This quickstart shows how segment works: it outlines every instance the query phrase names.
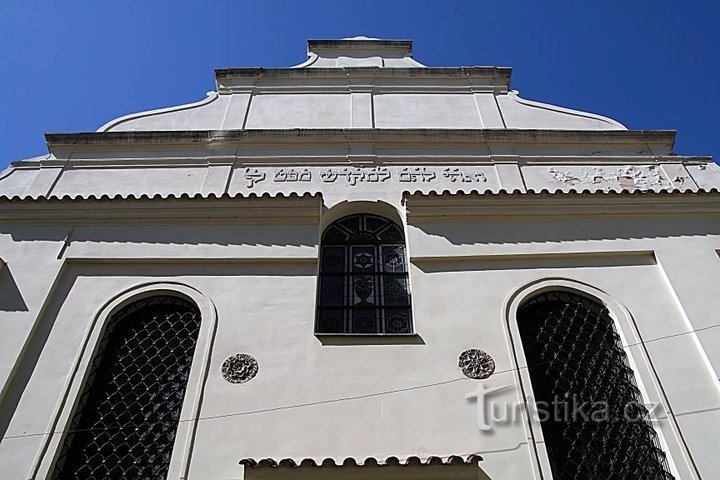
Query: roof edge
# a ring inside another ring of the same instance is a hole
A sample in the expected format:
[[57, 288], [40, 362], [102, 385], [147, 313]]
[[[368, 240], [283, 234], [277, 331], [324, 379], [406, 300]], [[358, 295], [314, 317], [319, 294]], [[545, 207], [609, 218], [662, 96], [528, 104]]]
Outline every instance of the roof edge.
[[364, 39], [309, 39], [307, 42], [308, 52], [319, 48], [324, 49], [399, 49], [412, 53], [413, 40], [404, 39], [374, 39], [366, 38]]
[[478, 66], [438, 67], [404, 67], [384, 68], [372, 66], [374, 67], [343, 67], [321, 68], [275, 68], [253, 67], [239, 67], [219, 68], [214, 70], [216, 80], [224, 80], [236, 78], [344, 78], [348, 75], [360, 75], [380, 77], [390, 77], [394, 78], [403, 77], [429, 77], [464, 78], [468, 77], [477, 78], [491, 78], [505, 80], [509, 86], [512, 71], [512, 67]]
[[676, 130], [552, 130], [494, 129], [269, 129], [265, 130], [200, 130], [166, 131], [125, 131], [58, 133], [45, 133], [47, 147], [94, 145], [136, 145], [229, 142], [262, 143], [272, 142], [335, 143], [373, 142], [377, 141], [465, 143], [490, 142], [555, 143], [643, 143], [660, 144], [672, 148], [676, 137]]

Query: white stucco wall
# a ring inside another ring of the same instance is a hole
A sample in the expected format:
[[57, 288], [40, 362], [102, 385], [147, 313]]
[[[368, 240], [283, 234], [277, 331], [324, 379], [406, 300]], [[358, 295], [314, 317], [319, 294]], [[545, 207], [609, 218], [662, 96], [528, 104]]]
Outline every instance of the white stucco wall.
[[[5, 331], [3, 353], [26, 342], [30, 344], [14, 377], [23, 390], [5, 398], [3, 406], [16, 404], [0, 452], [6, 478], [26, 477], [35, 463], [42, 479], [60, 436], [27, 435], [61, 428], [68, 409], [59, 407], [69, 380], [81, 343], [98, 311], [121, 292], [149, 282], [173, 282], [198, 291], [217, 309], [217, 321], [199, 415], [210, 419], [198, 421], [187, 478], [243, 478], [240, 458], [353, 458], [482, 453], [482, 469], [492, 478], [539, 478], [526, 422], [504, 426], [490, 433], [477, 430], [475, 404], [465, 398], [479, 382], [463, 378], [457, 366], [457, 355], [466, 348], [481, 348], [495, 357], [497, 373], [482, 383], [488, 387], [511, 385], [499, 398], [515, 403], [522, 402], [504, 310], [509, 295], [538, 278], [559, 277], [592, 285], [629, 310], [646, 351], [628, 352], [640, 366], [646, 358], [656, 370], [640, 369], [637, 378], [673, 412], [674, 420], [661, 422], [661, 429], [680, 478], [693, 478], [689, 455], [705, 477], [720, 469], [707, 441], [720, 428], [720, 402], [714, 370], [719, 349], [712, 327], [694, 334], [690, 330], [711, 327], [719, 304], [706, 293], [711, 279], [720, 272], [718, 214], [689, 216], [681, 213], [644, 216], [602, 212], [602, 198], [590, 202], [595, 206], [550, 216], [540, 203], [534, 219], [532, 206], [512, 207], [514, 196], [494, 200], [497, 214], [489, 218], [476, 200], [451, 197], [429, 201], [417, 196], [407, 199], [407, 227], [416, 338], [376, 340], [321, 339], [313, 335], [318, 242], [321, 216], [317, 199], [233, 199], [239, 213], [248, 207], [265, 220], [219, 218], [189, 223], [143, 215], [143, 220], [118, 219], [123, 226], [84, 221], [75, 228], [65, 249], [67, 225], [28, 228], [13, 222], [3, 224], [2, 251], [28, 312], [0, 311], [4, 323], [18, 326]], [[220, 377], [221, 362], [233, 353], [251, 353], [261, 366], [257, 377], [246, 384], [229, 384]], [[361, 398], [290, 408], [297, 405], [357, 396]], [[295, 220], [276, 216], [293, 204]], [[184, 452], [184, 446], [175, 448], [175, 470]], [[207, 202], [207, 213], [228, 201]], [[28, 339], [29, 327], [37, 324], [34, 335]]]

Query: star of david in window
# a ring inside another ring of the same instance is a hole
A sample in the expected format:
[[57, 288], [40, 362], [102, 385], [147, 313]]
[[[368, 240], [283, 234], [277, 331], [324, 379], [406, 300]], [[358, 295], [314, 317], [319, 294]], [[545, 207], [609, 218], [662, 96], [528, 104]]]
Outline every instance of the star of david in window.
[[413, 332], [407, 265], [403, 230], [394, 222], [376, 215], [358, 214], [338, 219], [327, 227], [322, 237], [320, 252], [320, 270], [316, 333], [321, 334], [408, 334]]
[[374, 263], [374, 259], [372, 255], [368, 253], [359, 253], [354, 256], [354, 260], [353, 265], [357, 267], [362, 269], [366, 269], [372, 267]]

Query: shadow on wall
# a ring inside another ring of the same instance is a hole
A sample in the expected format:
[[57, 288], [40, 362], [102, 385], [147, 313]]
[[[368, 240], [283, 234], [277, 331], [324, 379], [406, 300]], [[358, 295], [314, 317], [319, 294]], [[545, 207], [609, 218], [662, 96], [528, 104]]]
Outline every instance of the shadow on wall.
[[60, 307], [74, 283], [74, 278], [72, 281], [61, 286], [56, 293], [56, 301], [51, 301], [46, 312], [42, 317], [37, 319], [38, 326], [28, 341], [28, 345], [18, 365], [10, 383], [0, 404], [0, 437], [4, 437], [6, 433], [11, 420], [16, 410], [21, 397], [33, 372], [46, 341], [53, 326]]
[[456, 272], [469, 271], [467, 272], [509, 270], [535, 270], [565, 268], [600, 268], [656, 265], [657, 263], [654, 253], [650, 251], [614, 252], [560, 253], [549, 256], [536, 256], [529, 254], [500, 255], [482, 258], [468, 258], [458, 257], [453, 261], [443, 261], [437, 262], [420, 258], [412, 261], [423, 273]]
[[515, 244], [591, 240], [632, 239], [716, 235], [720, 234], [720, 216], [705, 216], [701, 217], [687, 216], [682, 218], [661, 216], [642, 219], [635, 217], [583, 217], [569, 216], [565, 217], [544, 218], [522, 217], [511, 219], [489, 219], [485, 218], [469, 219], [456, 218], [452, 221], [445, 220], [409, 222], [414, 226], [430, 236], [442, 237], [456, 245], [479, 244]]
[[416, 480], [420, 479], [435, 480], [491, 480], [476, 464], [434, 464], [422, 465], [418, 464], [410, 465], [372, 465], [358, 466], [351, 463], [338, 466], [332, 464], [317, 467], [313, 465], [293, 467], [274, 467], [245, 468], [244, 478], [248, 480], [268, 480], [281, 478], [285, 480], [366, 480]]
[[383, 335], [371, 334], [367, 335], [359, 334], [346, 334], [342, 335], [324, 334], [316, 334], [317, 340], [323, 345], [342, 346], [349, 345], [353, 346], [360, 345], [425, 345], [425, 342], [419, 334], [402, 334], [396, 335], [390, 334]]
[[16, 282], [8, 266], [0, 266], [0, 311], [5, 312], [24, 312], [29, 310], [24, 300]]
[[[0, 405], [0, 437], [4, 437], [8, 428], [47, 342], [61, 308], [66, 301], [78, 278], [82, 276], [103, 277], [110, 275], [133, 278], [146, 278], [172, 279], [186, 275], [197, 276], [245, 275], [260, 276], [298, 276], [313, 277], [318, 269], [315, 261], [289, 265], [282, 263], [243, 263], [233, 264], [224, 260], [220, 263], [202, 264], [193, 263], [173, 264], [147, 262], [112, 265], [112, 270], [107, 263], [97, 264], [73, 264], [64, 271], [55, 291], [49, 299], [45, 310], [37, 321], [37, 327], [28, 341], [28, 346], [17, 367], [17, 371], [12, 380]], [[72, 365], [67, 365], [68, 372]], [[87, 318], [87, 323], [93, 319]]]
[[[71, 242], [123, 243], [177, 245], [224, 245], [307, 246], [317, 246], [318, 224], [294, 224], [266, 225], [261, 224], [239, 225], [225, 225], [209, 224], [207, 225], [184, 225], [180, 226], [166, 225], [149, 226], [142, 225], [109, 226], [95, 227], [91, 226], [76, 227], [72, 234]], [[10, 232], [14, 241], [23, 241], [43, 239], [58, 240], [58, 232], [40, 228], [15, 228]], [[59, 240], [63, 240], [66, 229]]]

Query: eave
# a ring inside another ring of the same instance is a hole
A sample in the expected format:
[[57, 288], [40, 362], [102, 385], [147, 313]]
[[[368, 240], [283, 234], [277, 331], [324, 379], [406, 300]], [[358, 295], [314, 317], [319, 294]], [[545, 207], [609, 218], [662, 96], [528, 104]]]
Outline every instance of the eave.
[[485, 143], [582, 144], [650, 144], [672, 150], [677, 132], [670, 130], [634, 130], [630, 131], [616, 130], [537, 130], [515, 129], [329, 129], [275, 129], [271, 130], [208, 130], [103, 132], [45, 133], [48, 147], [92, 145], [155, 145], [160, 144], [235, 143], [259, 144], [276, 143], [321, 143], [325, 144], [370, 143], [454, 143], [458, 144]]
[[349, 77], [396, 78], [434, 78], [457, 78], [490, 79], [497, 80], [498, 85], [509, 86], [513, 68], [507, 67], [477, 66], [465, 66], [461, 67], [400, 67], [396, 68], [362, 67], [312, 68], [277, 68], [245, 67], [225, 68], [215, 69], [215, 78], [219, 81], [231, 79], [262, 78], [280, 78], [291, 79], [320, 78], [337, 78], [346, 79]]

